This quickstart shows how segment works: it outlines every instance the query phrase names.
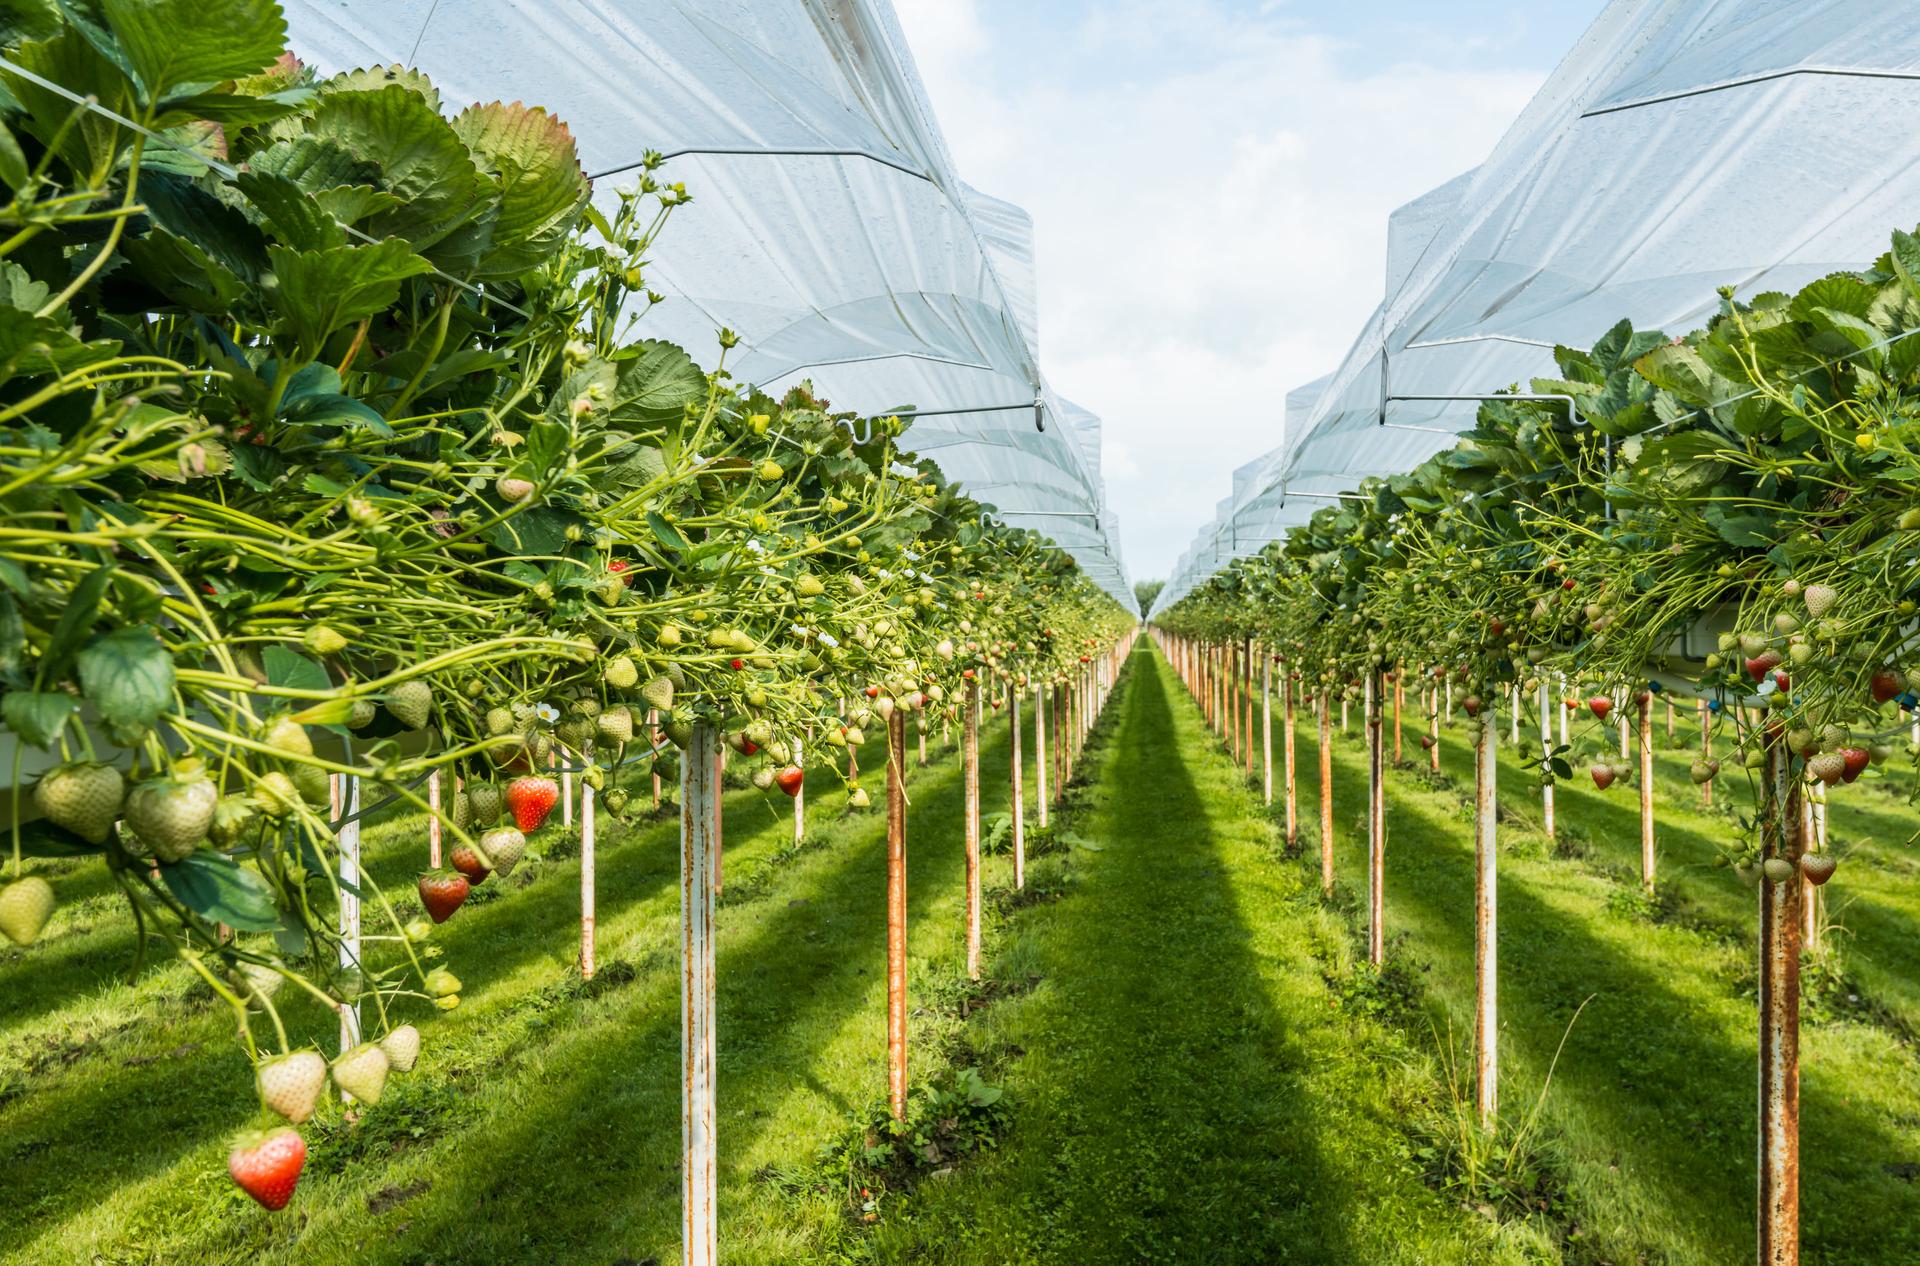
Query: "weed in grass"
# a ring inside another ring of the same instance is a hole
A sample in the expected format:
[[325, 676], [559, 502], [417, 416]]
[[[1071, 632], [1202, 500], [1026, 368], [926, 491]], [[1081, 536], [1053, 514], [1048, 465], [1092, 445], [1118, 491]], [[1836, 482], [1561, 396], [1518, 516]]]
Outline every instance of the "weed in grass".
[[1446, 1100], [1435, 1115], [1414, 1122], [1415, 1159], [1421, 1163], [1430, 1182], [1466, 1206], [1493, 1218], [1553, 1216], [1564, 1214], [1564, 1184], [1553, 1144], [1540, 1128], [1540, 1121], [1567, 1038], [1585, 1007], [1583, 1001], [1566, 1027], [1535, 1102], [1522, 1118], [1498, 1117], [1490, 1124], [1482, 1124], [1474, 1098], [1471, 1061], [1449, 1020], [1445, 1036], [1430, 1022], [1430, 1032], [1441, 1063]]

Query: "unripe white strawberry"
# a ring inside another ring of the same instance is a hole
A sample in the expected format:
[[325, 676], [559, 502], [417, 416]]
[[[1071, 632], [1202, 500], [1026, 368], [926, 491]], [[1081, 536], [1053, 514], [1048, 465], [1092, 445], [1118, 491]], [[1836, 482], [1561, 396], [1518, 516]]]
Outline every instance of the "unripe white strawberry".
[[327, 1079], [328, 1067], [325, 1058], [317, 1052], [308, 1050], [272, 1057], [261, 1062], [256, 1069], [256, 1084], [260, 1100], [266, 1107], [295, 1125], [312, 1117]]
[[345, 1052], [334, 1061], [331, 1069], [334, 1081], [341, 1089], [369, 1106], [377, 1104], [383, 1092], [390, 1065], [388, 1054], [378, 1045], [371, 1043], [362, 1043]]
[[94, 844], [104, 844], [119, 814], [125, 791], [125, 782], [119, 771], [111, 766], [95, 762], [61, 764], [42, 775], [34, 790], [34, 804], [49, 821]]
[[404, 1073], [413, 1070], [421, 1047], [421, 1035], [415, 1026], [406, 1023], [392, 1030], [379, 1043], [380, 1047], [386, 1054], [393, 1069]]

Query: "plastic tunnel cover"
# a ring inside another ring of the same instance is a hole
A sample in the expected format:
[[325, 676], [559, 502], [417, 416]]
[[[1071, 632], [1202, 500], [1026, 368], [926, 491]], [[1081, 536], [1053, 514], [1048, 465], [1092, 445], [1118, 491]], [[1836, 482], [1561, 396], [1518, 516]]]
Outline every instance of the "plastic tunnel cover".
[[[741, 337], [728, 365], [738, 379], [773, 389], [807, 379], [839, 407], [870, 414], [924, 409], [909, 442], [1017, 525], [1055, 538], [1096, 582], [1130, 607], [1132, 595], [1098, 469], [1098, 421], [1054, 398], [1039, 368], [1031, 221], [1019, 208], [969, 188], [959, 179], [887, 0], [466, 0], [285, 0], [292, 49], [324, 74], [371, 65], [410, 64], [431, 76], [449, 108], [499, 99], [543, 104], [570, 126], [603, 206], [650, 149], [668, 155], [667, 175], [693, 193], [650, 261], [649, 284], [668, 298], [647, 316], [647, 333], [677, 342], [712, 367], [722, 325]], [[1035, 429], [1034, 400], [1047, 401], [1045, 431]]]
[[[1685, 333], [1710, 315], [1723, 284], [1747, 294], [1796, 289], [1826, 273], [1859, 267], [1883, 253], [1890, 229], [1911, 226], [1920, 200], [1920, 135], [1883, 122], [1920, 113], [1920, 28], [1901, 7], [1865, 0], [1613, 0], [1480, 167], [1408, 205], [1394, 218], [1387, 297], [1328, 384], [1273, 485], [1298, 491], [1339, 491], [1368, 475], [1402, 472], [1451, 443], [1450, 435], [1471, 425], [1475, 404], [1411, 400], [1414, 396], [1478, 396], [1554, 375], [1553, 346], [1589, 346], [1624, 316], [1640, 328]], [[1278, 502], [1266, 495], [1245, 500], [1248, 513]], [[1212, 573], [1196, 572], [1179, 578], [1187, 591]]]

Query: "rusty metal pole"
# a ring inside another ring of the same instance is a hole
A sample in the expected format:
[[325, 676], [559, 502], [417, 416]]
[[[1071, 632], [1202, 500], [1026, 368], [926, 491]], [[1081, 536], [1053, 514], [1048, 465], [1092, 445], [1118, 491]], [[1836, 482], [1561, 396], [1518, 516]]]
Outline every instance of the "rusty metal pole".
[[[1700, 723], [1702, 746], [1702, 761], [1710, 760], [1712, 756], [1712, 714], [1705, 699], [1696, 700]], [[1712, 807], [1712, 779], [1701, 785], [1703, 807]]]
[[981, 799], [979, 757], [980, 693], [978, 679], [969, 678], [966, 683], [963, 725], [964, 840], [966, 863], [965, 915], [966, 919], [966, 964], [969, 980], [980, 979], [981, 938], [980, 809]]
[[1365, 706], [1369, 772], [1369, 868], [1369, 961], [1377, 966], [1384, 963], [1384, 863], [1385, 841], [1384, 792], [1384, 685], [1378, 664], [1369, 664], [1365, 678]]
[[1053, 693], [1050, 714], [1054, 753], [1054, 778], [1053, 797], [1057, 804], [1062, 800], [1069, 775], [1068, 768], [1067, 737], [1064, 723], [1065, 719], [1064, 687], [1056, 683]]
[[[652, 746], [657, 747], [662, 741], [663, 737], [658, 728], [658, 710], [648, 709], [646, 723]], [[662, 781], [657, 769], [651, 775], [652, 807], [656, 812], [660, 809], [662, 802]]]
[[1654, 805], [1654, 774], [1652, 692], [1643, 689], [1638, 695], [1638, 718], [1639, 790], [1642, 880], [1644, 890], [1650, 894], [1654, 891], [1656, 875]]
[[[1557, 838], [1556, 817], [1556, 799], [1555, 782], [1549, 779], [1543, 779], [1542, 793], [1544, 828], [1548, 840], [1552, 842]], [[1550, 709], [1550, 689], [1543, 678], [1538, 693], [1540, 712], [1540, 732], [1543, 748], [1552, 746], [1552, 721]]]
[[1011, 755], [1011, 839], [1015, 890], [1024, 889], [1024, 846], [1025, 842], [1022, 737], [1020, 706], [1023, 691], [1017, 680], [1009, 684]]
[[712, 825], [713, 855], [711, 871], [714, 892], [718, 893], [722, 890], [724, 869], [724, 773], [727, 762], [728, 747], [722, 742], [714, 745], [713, 767], [713, 783], [715, 791], [712, 797]]
[[[1263, 803], [1271, 806], [1273, 799], [1272, 706], [1272, 657], [1262, 647], [1261, 726], [1262, 780]], [[1288, 831], [1290, 842], [1292, 832]]]
[[594, 789], [583, 780], [580, 800], [581, 919], [581, 939], [579, 967], [582, 980], [591, 980], [595, 974], [596, 902], [596, 877], [595, 856], [596, 842]]
[[1404, 705], [1404, 666], [1396, 665], [1392, 675], [1392, 682], [1394, 687], [1393, 714], [1394, 741], [1393, 746], [1393, 760], [1396, 767], [1403, 762], [1403, 732], [1402, 717]]
[[890, 1111], [895, 1120], [905, 1120], [908, 1086], [907, 1037], [907, 947], [906, 802], [904, 778], [906, 743], [904, 710], [896, 708], [888, 718], [887, 767], [887, 920], [888, 1070]]
[[1036, 800], [1039, 826], [1044, 829], [1049, 826], [1048, 759], [1046, 724], [1046, 687], [1036, 681], [1035, 689], [1034, 731], [1036, 775]]
[[1298, 812], [1295, 737], [1295, 685], [1291, 665], [1282, 665], [1283, 716], [1283, 781], [1285, 808], [1286, 842], [1290, 853], [1298, 847]]
[[1766, 740], [1766, 776], [1761, 809], [1761, 840], [1766, 857], [1783, 859], [1796, 869], [1783, 883], [1763, 877], [1759, 887], [1760, 917], [1759, 956], [1758, 1199], [1757, 1203], [1758, 1259], [1760, 1266], [1797, 1266], [1799, 1259], [1799, 1037], [1802, 882], [1796, 866], [1801, 849], [1799, 818], [1800, 787], [1783, 735], [1770, 733]]
[[1324, 896], [1332, 897], [1334, 885], [1334, 842], [1332, 774], [1331, 703], [1324, 687], [1317, 692], [1319, 783], [1319, 802], [1322, 888]]
[[1440, 686], [1436, 685], [1429, 690], [1430, 709], [1429, 722], [1429, 768], [1432, 773], [1437, 774], [1441, 772], [1441, 755], [1439, 743], [1441, 718], [1440, 710], [1441, 698]]
[[717, 1259], [715, 969], [713, 864], [718, 850], [711, 802], [719, 797], [716, 726], [703, 720], [694, 724], [682, 764], [681, 813], [682, 1030], [683, 1115], [683, 1266], [715, 1266]]
[[[805, 789], [804, 776], [793, 798], [793, 842], [797, 846], [804, 842], [805, 832]], [[804, 737], [796, 740], [793, 745], [792, 760], [794, 765], [804, 770], [805, 749], [811, 742], [813, 733], [812, 726], [807, 726], [804, 732]]]
[[1497, 899], [1497, 728], [1491, 705], [1483, 716], [1476, 745], [1475, 778], [1476, 911], [1475, 924], [1476, 1019], [1475, 1024], [1475, 1100], [1481, 1127], [1492, 1129], [1498, 1111]]

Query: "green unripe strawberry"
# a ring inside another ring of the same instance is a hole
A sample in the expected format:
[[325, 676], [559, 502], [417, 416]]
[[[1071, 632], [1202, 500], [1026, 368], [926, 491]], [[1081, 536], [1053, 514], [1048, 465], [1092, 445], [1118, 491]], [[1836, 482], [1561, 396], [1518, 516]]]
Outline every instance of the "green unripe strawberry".
[[622, 655], [608, 662], [601, 677], [604, 683], [615, 689], [622, 690], [629, 689], [638, 682], [638, 669], [631, 658]]
[[421, 1045], [421, 1037], [417, 1028], [409, 1023], [395, 1028], [379, 1041], [379, 1046], [387, 1056], [392, 1069], [403, 1073], [411, 1071], [417, 1060]]
[[0, 888], [0, 933], [16, 944], [24, 947], [34, 942], [55, 909], [55, 899], [52, 887], [46, 880], [37, 876], [29, 876]]
[[464, 829], [472, 820], [472, 808], [471, 801], [464, 789], [453, 796], [447, 812], [449, 819], [455, 827]]
[[1793, 863], [1782, 857], [1769, 857], [1762, 864], [1762, 871], [1767, 880], [1774, 883], [1784, 883], [1796, 878], [1798, 873]]
[[126, 823], [140, 841], [165, 863], [183, 861], [206, 838], [221, 796], [197, 759], [180, 760], [171, 774], [145, 781], [134, 788], [126, 802]]
[[504, 707], [495, 707], [488, 710], [485, 716], [485, 726], [489, 737], [502, 737], [513, 733], [517, 727], [516, 720], [512, 711]]
[[328, 773], [318, 767], [304, 763], [293, 766], [290, 772], [290, 777], [300, 797], [310, 806], [318, 807], [331, 804], [332, 789]]
[[503, 806], [501, 791], [496, 785], [485, 782], [468, 783], [465, 790], [472, 812], [472, 819], [476, 824], [489, 825], [499, 819]]
[[94, 844], [105, 843], [119, 814], [125, 793], [125, 781], [118, 770], [109, 765], [95, 762], [78, 762], [60, 765], [44, 773], [34, 788], [33, 798], [38, 811], [51, 822]]
[[666, 738], [674, 745], [684, 750], [690, 744], [692, 726], [688, 723], [675, 718], [668, 718], [661, 727]]
[[756, 473], [761, 480], [768, 482], [776, 482], [784, 478], [786, 473], [784, 468], [778, 463], [770, 459], [765, 459], [757, 466]]
[[355, 699], [352, 704], [352, 710], [346, 723], [349, 729], [356, 730], [363, 729], [375, 720], [378, 710], [377, 706], [373, 701], [366, 699]]
[[609, 811], [616, 815], [620, 814], [624, 810], [630, 799], [629, 793], [620, 788], [615, 788], [605, 792], [605, 803]]
[[610, 743], [623, 744], [631, 741], [634, 731], [633, 718], [630, 710], [624, 706], [609, 709], [597, 718], [597, 726], [599, 735]]
[[428, 972], [424, 981], [425, 991], [436, 997], [443, 997], [459, 993], [462, 987], [460, 980], [449, 970], [443, 967], [437, 967]]
[[270, 721], [262, 730], [261, 739], [268, 746], [281, 753], [294, 758], [309, 757], [313, 755], [311, 740], [304, 727], [290, 716], [283, 714]]
[[265, 814], [276, 819], [282, 819], [294, 815], [302, 805], [302, 798], [299, 790], [287, 774], [280, 771], [272, 771], [260, 778], [253, 791], [253, 797]]
[[369, 1106], [376, 1105], [381, 1097], [391, 1065], [386, 1051], [375, 1043], [361, 1043], [338, 1056], [331, 1066], [332, 1078], [341, 1089]]
[[522, 832], [512, 827], [503, 827], [481, 834], [479, 845], [485, 856], [491, 860], [493, 870], [503, 876], [509, 875], [523, 857], [527, 846], [527, 840]]
[[681, 643], [683, 635], [678, 627], [672, 624], [666, 624], [661, 628], [656, 636], [657, 645], [668, 648], [677, 646]]
[[555, 724], [555, 735], [564, 746], [577, 751], [582, 749], [593, 740], [596, 732], [595, 723], [584, 716], [572, 715]]
[[596, 699], [589, 697], [575, 698], [568, 707], [571, 713], [590, 719], [597, 718], [602, 710], [600, 703]]
[[802, 599], [822, 596], [825, 592], [825, 585], [820, 579], [809, 573], [805, 573], [796, 578], [794, 585], [796, 595]]
[[596, 791], [600, 791], [605, 786], [605, 770], [597, 764], [589, 764], [582, 773], [582, 779], [586, 786]]
[[655, 755], [651, 764], [651, 773], [666, 783], [677, 782], [680, 775], [678, 759], [671, 753], [663, 751]]
[[433, 696], [431, 687], [424, 681], [416, 679], [399, 683], [388, 691], [385, 707], [401, 725], [410, 730], [424, 729], [430, 720]]
[[642, 699], [652, 708], [664, 714], [672, 709], [675, 691], [674, 682], [665, 675], [656, 677], [647, 683], [641, 690]]
[[323, 657], [336, 654], [345, 649], [349, 640], [337, 630], [325, 624], [316, 624], [307, 629], [302, 636], [302, 643], [306, 650], [312, 654]]

